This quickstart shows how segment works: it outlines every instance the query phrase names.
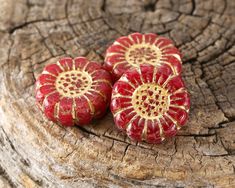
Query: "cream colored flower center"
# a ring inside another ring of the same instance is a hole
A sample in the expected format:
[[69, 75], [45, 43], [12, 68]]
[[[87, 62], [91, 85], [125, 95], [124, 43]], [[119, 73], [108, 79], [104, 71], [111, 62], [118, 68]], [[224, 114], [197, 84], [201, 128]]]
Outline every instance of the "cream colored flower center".
[[77, 97], [82, 95], [88, 91], [91, 87], [92, 82], [92, 78], [91, 77], [87, 72], [78, 70], [73, 70], [69, 71], [60, 73], [56, 80], [56, 88], [59, 93], [64, 96], [69, 97]]
[[169, 94], [166, 89], [163, 88], [156, 84], [151, 83], [147, 83], [147, 84], [140, 85], [134, 92], [132, 96], [132, 104], [137, 114], [147, 119], [155, 119], [167, 112], [169, 108], [170, 99], [169, 98]]
[[125, 57], [128, 63], [132, 64], [133, 66], [137, 67], [141, 64], [144, 63], [153, 64], [151, 65], [156, 65], [156, 63], [158, 63], [161, 57], [161, 50], [157, 47], [154, 45], [148, 44], [142, 43], [144, 44], [135, 44], [130, 47], [125, 54]]

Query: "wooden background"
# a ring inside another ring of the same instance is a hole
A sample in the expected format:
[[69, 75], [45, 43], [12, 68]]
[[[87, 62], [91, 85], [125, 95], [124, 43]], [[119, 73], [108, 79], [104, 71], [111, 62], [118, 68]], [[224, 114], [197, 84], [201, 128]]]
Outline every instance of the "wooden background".
[[[235, 187], [235, 53], [235, 0], [229, 0], [57, 0], [0, 0], [0, 175], [0, 183], [4, 187], [10, 186], [21, 187], [157, 187]], [[118, 132], [114, 126], [112, 117], [109, 112], [103, 119], [83, 128], [76, 127], [65, 129], [47, 121], [35, 106], [34, 93], [34, 81], [45, 65], [57, 61], [60, 57], [69, 56], [86, 56], [90, 59], [102, 62], [104, 58], [103, 54], [108, 45], [120, 36], [135, 32], [153, 32], [171, 38], [180, 49], [184, 57], [183, 74], [187, 87], [191, 94], [192, 104], [189, 123], [174, 139], [168, 141], [162, 145], [154, 145], [132, 142], [124, 135]]]

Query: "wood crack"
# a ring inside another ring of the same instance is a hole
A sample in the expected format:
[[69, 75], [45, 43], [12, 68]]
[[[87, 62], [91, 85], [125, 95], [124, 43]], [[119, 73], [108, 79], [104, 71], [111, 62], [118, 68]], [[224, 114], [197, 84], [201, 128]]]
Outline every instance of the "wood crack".
[[38, 23], [41, 22], [50, 22], [64, 20], [64, 19], [53, 20], [47, 19], [38, 19], [40, 20], [29, 21], [31, 22], [26, 22], [20, 25], [14, 27], [9, 30], [9, 34], [13, 34], [16, 30], [19, 30], [24, 28], [32, 24]]
[[[23, 187], [22, 183], [33, 183], [37, 186], [48, 187], [85, 187], [89, 186], [132, 187], [140, 186], [149, 187], [208, 187], [223, 187], [235, 184], [234, 171], [234, 128], [233, 124], [235, 120], [233, 102], [233, 78], [231, 74], [233, 70], [234, 43], [233, 30], [233, 7], [230, 1], [219, 0], [211, 2], [200, 0], [188, 0], [180, 3], [172, 0], [124, 1], [119, 0], [87, 1], [68, 0], [57, 3], [53, 1], [28, 1], [21, 4], [15, 2], [11, 4], [7, 1], [6, 11], [1, 11], [3, 6], [0, 6], [0, 13], [5, 12], [0, 19], [0, 44], [4, 47], [0, 50], [1, 56], [0, 79], [2, 83], [0, 87], [1, 92], [0, 101], [0, 131], [3, 137], [0, 141], [0, 145], [5, 149], [0, 151], [1, 165], [10, 180], [18, 187]], [[34, 77], [41, 73], [44, 64], [51, 63], [58, 57], [66, 55], [90, 55], [102, 61], [108, 44], [120, 36], [132, 32], [151, 32], [164, 35], [174, 40], [179, 45], [185, 59], [183, 75], [191, 95], [192, 105], [188, 127], [182, 129], [174, 139], [165, 142], [161, 145], [150, 145], [146, 143], [134, 142], [114, 128], [114, 123], [110, 114], [93, 124], [82, 127], [62, 128], [46, 120], [37, 110], [34, 103], [33, 90]], [[17, 144], [24, 143], [24, 147]], [[2, 157], [9, 156], [9, 160]]]
[[11, 186], [12, 188], [16, 188], [16, 186], [12, 181], [10, 177], [2, 167], [0, 165], [0, 179], [1, 177], [1, 176], [6, 180], [10, 187]]

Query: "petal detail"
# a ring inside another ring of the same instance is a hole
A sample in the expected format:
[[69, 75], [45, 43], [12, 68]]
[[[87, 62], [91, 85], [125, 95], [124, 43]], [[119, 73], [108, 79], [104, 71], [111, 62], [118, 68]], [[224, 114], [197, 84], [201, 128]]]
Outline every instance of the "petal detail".
[[103, 67], [98, 63], [89, 61], [84, 57], [78, 57], [74, 59], [70, 58], [63, 58], [55, 64], [51, 64], [46, 66], [41, 74], [38, 78], [35, 84], [35, 91], [37, 104], [40, 110], [42, 110], [48, 119], [64, 126], [83, 125], [90, 123], [92, 119], [101, 117], [105, 114], [106, 110], [110, 103], [112, 88], [112, 79], [110, 73], [103, 69]]
[[72, 70], [73, 66], [73, 59], [71, 58], [64, 58], [60, 60], [59, 59], [59, 64], [64, 68], [61, 70], [65, 71]]
[[156, 67], [148, 64], [143, 64], [139, 67], [130, 69], [125, 73], [120, 78], [115, 84], [113, 88], [110, 107], [115, 119], [115, 123], [120, 129], [124, 130], [131, 139], [138, 141], [145, 141], [149, 143], [161, 143], [166, 138], [175, 136], [179, 129], [187, 122], [190, 105], [189, 95], [187, 92], [183, 82], [180, 76], [174, 74], [170, 66], [166, 64], [161, 64]]
[[65, 97], [60, 100], [59, 108], [59, 112], [58, 117], [60, 119], [60, 123], [65, 126], [73, 126], [74, 124], [72, 112], [73, 111], [72, 107], [73, 109], [73, 100], [74, 99]]

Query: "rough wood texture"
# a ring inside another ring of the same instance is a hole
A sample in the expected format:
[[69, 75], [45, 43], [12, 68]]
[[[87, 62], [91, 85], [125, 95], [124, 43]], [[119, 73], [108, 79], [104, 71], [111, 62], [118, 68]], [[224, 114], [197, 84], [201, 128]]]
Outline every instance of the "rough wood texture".
[[[0, 164], [5, 178], [13, 185], [19, 187], [100, 187], [177, 187], [235, 187], [235, 182], [235, 78], [235, 0], [144, 0], [140, 1], [132, 0], [31, 0], [0, 0], [0, 152]], [[177, 137], [161, 145], [152, 145], [132, 142], [116, 130], [110, 113], [103, 119], [83, 128], [76, 127], [65, 129], [47, 121], [35, 106], [34, 94], [33, 92], [35, 79], [46, 64], [54, 62], [63, 56], [76, 56], [81, 55], [102, 62], [105, 49], [116, 38], [122, 35], [126, 35], [134, 31], [143, 32], [152, 32], [164, 35], [173, 39], [184, 55], [184, 79], [191, 94], [192, 104], [190, 119], [185, 128], [181, 130]]]

